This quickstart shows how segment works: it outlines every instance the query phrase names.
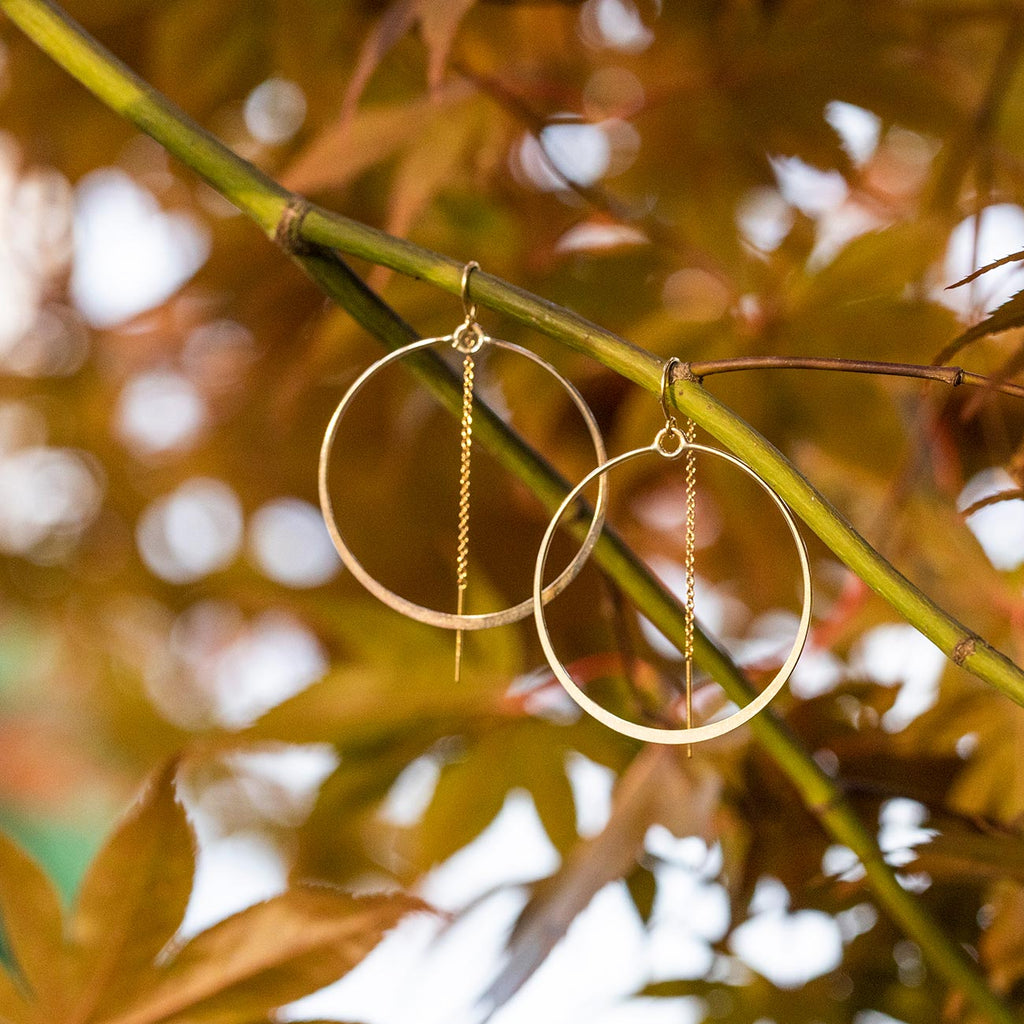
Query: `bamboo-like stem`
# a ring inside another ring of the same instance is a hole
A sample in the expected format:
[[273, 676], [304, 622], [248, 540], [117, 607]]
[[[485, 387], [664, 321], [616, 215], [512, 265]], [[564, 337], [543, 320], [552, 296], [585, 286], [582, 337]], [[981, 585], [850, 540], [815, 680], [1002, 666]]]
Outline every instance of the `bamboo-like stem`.
[[[671, 398], [675, 407], [744, 459], [843, 562], [952, 660], [1024, 706], [1024, 670], [940, 608], [881, 555], [853, 527], [767, 440], [704, 390], [698, 383], [682, 374], [675, 380]], [[475, 300], [573, 348], [593, 356], [604, 365], [657, 395], [660, 390], [662, 363], [657, 357], [583, 318], [484, 272], [474, 274]], [[462, 268], [460, 263], [318, 207], [308, 207], [297, 230], [303, 240], [379, 263], [458, 294]]]
[[[427, 280], [459, 295], [462, 265], [350, 220], [303, 205], [196, 125], [105, 50], [48, 0], [0, 0], [0, 8], [38, 45], [106, 103], [149, 134], [244, 212], [287, 251], [326, 292], [392, 348], [411, 339], [414, 333], [328, 249], [337, 249]], [[744, 457], [852, 568], [959, 662], [1024, 704], [1024, 673], [946, 615], [884, 561], [764, 439], [690, 380], [675, 388], [675, 406]], [[974, 963], [945, 935], [921, 904], [902, 888], [871, 835], [844, 799], [837, 782], [827, 777], [778, 717], [765, 713], [750, 723], [758, 738], [832, 836], [857, 854], [880, 904], [919, 945], [932, 968], [992, 1022], [1015, 1024], [1015, 1014], [988, 986]], [[474, 299], [587, 353], [650, 391], [659, 391], [661, 367], [656, 357], [561, 308], [485, 274], [474, 275]], [[602, 566], [667, 637], [682, 644], [685, 619], [682, 608], [615, 537], [605, 534], [594, 551]], [[542, 460], [481, 411], [479, 436], [537, 492], [546, 505], [558, 504], [566, 487]], [[749, 690], [745, 678], [723, 653], [698, 633], [696, 657], [735, 697]], [[433, 366], [434, 381], [454, 409], [459, 404], [457, 381], [442, 382], [443, 369]]]

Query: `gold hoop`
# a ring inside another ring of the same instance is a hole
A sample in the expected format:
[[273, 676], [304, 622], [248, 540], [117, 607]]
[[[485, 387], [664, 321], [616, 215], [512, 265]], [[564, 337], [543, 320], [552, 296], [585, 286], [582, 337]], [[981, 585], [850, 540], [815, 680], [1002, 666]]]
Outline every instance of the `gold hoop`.
[[[538, 552], [533, 585], [535, 621], [542, 646], [553, 673], [571, 698], [585, 711], [614, 731], [643, 741], [667, 744], [690, 744], [722, 736], [749, 721], [768, 704], [788, 680], [801, 654], [809, 632], [811, 609], [811, 576], [806, 548], [790, 509], [768, 484], [752, 469], [739, 459], [729, 453], [684, 439], [679, 448], [666, 453], [657, 441], [649, 447], [633, 450], [604, 463], [588, 474], [567, 496], [547, 527]], [[542, 596], [543, 573], [552, 539], [566, 510], [596, 478], [604, 485], [607, 472], [620, 465], [651, 453], [663, 458], [674, 459], [685, 451], [699, 452], [722, 459], [740, 468], [766, 492], [781, 512], [795, 542], [800, 562], [803, 587], [803, 606], [797, 636], [787, 659], [767, 687], [748, 704], [725, 719], [696, 727], [669, 729], [644, 726], [620, 717], [607, 710], [580, 689], [560, 661], [554, 649], [545, 619]]]
[[[344, 565], [367, 590], [388, 606], [414, 620], [443, 628], [459, 630], [478, 630], [517, 622], [529, 616], [537, 598], [545, 604], [563, 591], [581, 571], [603, 528], [607, 498], [606, 486], [602, 480], [590, 525], [578, 553], [552, 584], [545, 588], [539, 598], [531, 597], [511, 607], [494, 612], [474, 614], [449, 613], [419, 605], [391, 591], [367, 572], [346, 543], [337, 524], [329, 491], [329, 462], [339, 424], [346, 410], [366, 383], [383, 368], [407, 355], [435, 345], [445, 344], [466, 352], [459, 344], [471, 344], [473, 352], [486, 343], [524, 356], [545, 370], [561, 384], [581, 414], [591, 439], [599, 465], [605, 461], [606, 453], [602, 436], [594, 415], [577, 389], [550, 364], [534, 353], [516, 344], [485, 335], [475, 322], [467, 322], [461, 334], [419, 340], [387, 354], [365, 370], [350, 387], [337, 406], [327, 427], [321, 448], [318, 473], [319, 500], [324, 520], [333, 543]], [[464, 274], [464, 291], [470, 267]]]

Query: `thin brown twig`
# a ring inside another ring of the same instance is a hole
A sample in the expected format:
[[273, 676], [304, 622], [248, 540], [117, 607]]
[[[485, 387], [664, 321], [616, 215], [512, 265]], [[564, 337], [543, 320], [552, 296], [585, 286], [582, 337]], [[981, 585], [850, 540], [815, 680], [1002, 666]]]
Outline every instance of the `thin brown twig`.
[[974, 502], [962, 510], [961, 514], [966, 518], [983, 508], [1006, 501], [1024, 499], [1024, 488], [1018, 488], [999, 492], [980, 499]]
[[818, 357], [747, 356], [728, 359], [692, 362], [688, 366], [695, 378], [700, 379], [716, 374], [746, 370], [783, 369], [815, 370], [905, 377], [938, 381], [953, 387], [964, 385], [984, 388], [1024, 399], [1024, 385], [998, 380], [953, 366], [940, 366]]

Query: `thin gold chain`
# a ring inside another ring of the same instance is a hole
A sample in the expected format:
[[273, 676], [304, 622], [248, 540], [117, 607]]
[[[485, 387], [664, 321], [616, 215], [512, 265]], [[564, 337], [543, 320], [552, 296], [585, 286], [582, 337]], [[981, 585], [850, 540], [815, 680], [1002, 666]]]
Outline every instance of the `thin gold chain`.
[[[471, 352], [464, 356], [463, 371], [463, 397], [460, 442], [460, 463], [457, 561], [457, 615], [463, 614], [465, 592], [468, 584], [468, 548], [469, 544], [472, 429], [473, 386], [474, 382], [474, 361]], [[456, 683], [460, 682], [463, 640], [463, 629], [458, 629], [456, 633], [455, 662], [454, 678]]]
[[[692, 728], [692, 709], [695, 603], [695, 531], [696, 509], [696, 454], [693, 448], [687, 448], [685, 457], [686, 505], [685, 561], [686, 583], [684, 631], [685, 629], [684, 650], [686, 714], [686, 728]], [[684, 435], [688, 444], [693, 444], [696, 437], [696, 428], [693, 420], [687, 420]], [[687, 744], [687, 756], [692, 758], [692, 744]]]

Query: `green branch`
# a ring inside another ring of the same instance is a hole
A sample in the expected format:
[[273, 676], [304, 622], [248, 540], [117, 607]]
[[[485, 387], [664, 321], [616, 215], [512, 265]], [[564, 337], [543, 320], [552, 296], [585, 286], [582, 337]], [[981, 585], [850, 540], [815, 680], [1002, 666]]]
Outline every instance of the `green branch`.
[[[214, 139], [125, 67], [47, 0], [0, 0], [0, 7], [46, 52], [108, 105], [149, 134], [251, 218], [293, 257], [324, 290], [391, 348], [407, 342], [415, 334], [329, 250], [336, 249], [423, 279], [458, 294], [462, 265], [345, 218], [307, 206]], [[883, 560], [765, 440], [691, 381], [681, 381], [674, 394], [678, 408], [746, 459], [846, 563], [958, 662], [1024, 704], [1024, 674], [944, 613]], [[1017, 1018], [989, 988], [974, 963], [946, 936], [918, 902], [901, 887], [870, 834], [845, 801], [839, 786], [820, 769], [779, 718], [765, 713], [754, 720], [751, 728], [831, 835], [858, 855], [880, 904], [919, 945], [936, 973], [965, 994], [989, 1021], [1012, 1024]], [[599, 359], [605, 365], [654, 392], [660, 387], [661, 364], [656, 357], [559, 307], [481, 273], [473, 278], [473, 299]], [[679, 638], [684, 625], [680, 606], [619, 541], [607, 535], [595, 550], [595, 556], [645, 613], [669, 638]], [[481, 435], [550, 504], [566, 492], [564, 484], [502, 425], [482, 416]], [[726, 656], [702, 637], [697, 656], [732, 695], [747, 691], [747, 681]], [[440, 372], [426, 364], [423, 371], [444, 392]]]
[[[871, 546], [835, 508], [767, 440], [693, 381], [676, 378], [672, 404], [751, 465], [845, 564], [956, 663], [997, 688], [1024, 707], [1024, 671], [932, 601]], [[473, 274], [473, 299], [571, 347], [590, 355], [606, 366], [656, 394], [660, 388], [662, 364], [659, 358], [569, 311], [483, 272]], [[383, 265], [459, 294], [462, 264], [328, 211], [312, 206], [303, 219], [300, 232], [302, 239]]]

